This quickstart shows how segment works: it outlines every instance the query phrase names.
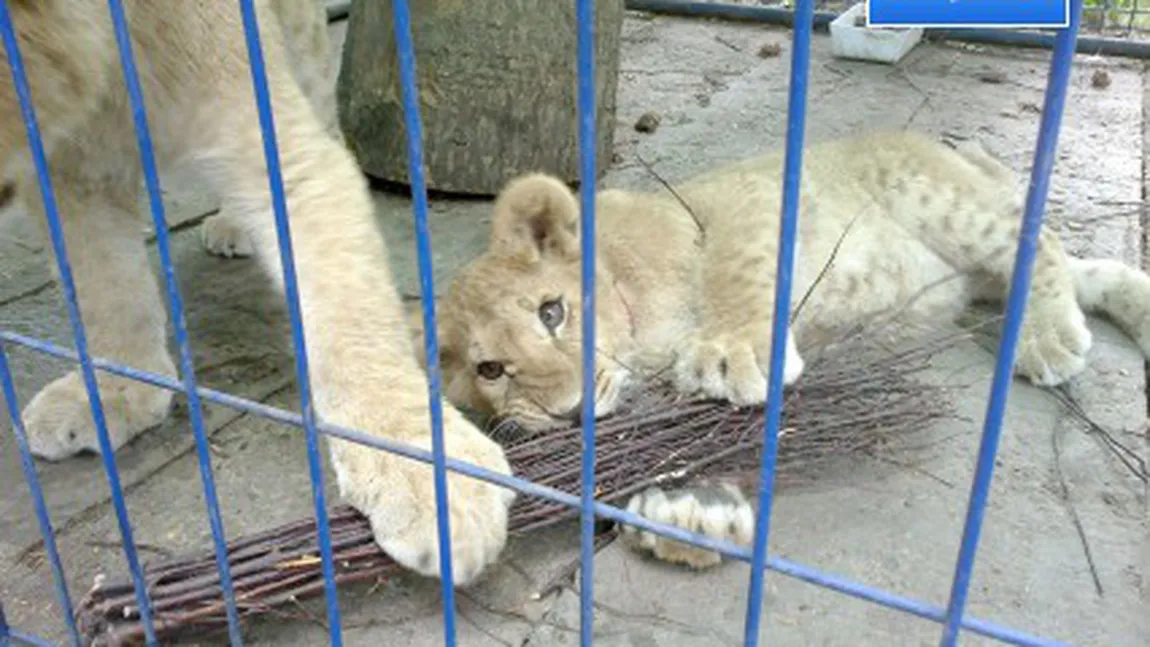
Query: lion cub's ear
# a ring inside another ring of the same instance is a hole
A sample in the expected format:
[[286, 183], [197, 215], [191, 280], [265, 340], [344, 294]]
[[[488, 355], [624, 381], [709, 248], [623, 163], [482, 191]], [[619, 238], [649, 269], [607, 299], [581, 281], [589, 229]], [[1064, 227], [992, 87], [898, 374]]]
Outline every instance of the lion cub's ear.
[[528, 262], [536, 262], [548, 255], [557, 255], [564, 258], [578, 257], [578, 226], [579, 208], [575, 198], [569, 188], [556, 178], [542, 174], [529, 174], [511, 181], [495, 200], [491, 244], [492, 248], [506, 254], [517, 256]]

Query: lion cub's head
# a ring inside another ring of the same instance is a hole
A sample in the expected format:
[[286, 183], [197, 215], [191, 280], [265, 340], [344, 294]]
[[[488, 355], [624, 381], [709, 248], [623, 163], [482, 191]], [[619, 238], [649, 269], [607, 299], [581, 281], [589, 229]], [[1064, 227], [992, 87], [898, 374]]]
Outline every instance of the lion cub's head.
[[[579, 417], [582, 399], [581, 345], [582, 341], [581, 276], [578, 203], [570, 190], [556, 178], [533, 173], [511, 181], [495, 200], [489, 249], [460, 270], [438, 305], [440, 355], [445, 395], [453, 404], [500, 418], [509, 418], [531, 430], [569, 424]], [[614, 297], [611, 277], [601, 264], [597, 273], [596, 407], [600, 414], [611, 407], [622, 389], [622, 375], [609, 357], [630, 338], [627, 315]], [[416, 310], [410, 319], [415, 331], [416, 353], [423, 362], [422, 311]]]

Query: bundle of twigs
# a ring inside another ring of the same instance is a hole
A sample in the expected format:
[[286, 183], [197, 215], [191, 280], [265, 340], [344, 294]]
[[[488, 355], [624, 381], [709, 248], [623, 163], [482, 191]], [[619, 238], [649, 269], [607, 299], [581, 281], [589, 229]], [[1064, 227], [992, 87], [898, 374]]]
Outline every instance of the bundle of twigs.
[[[813, 478], [832, 461], [848, 455], [873, 452], [889, 439], [925, 429], [931, 421], [953, 415], [952, 403], [944, 388], [915, 379], [936, 353], [959, 339], [955, 335], [898, 352], [881, 347], [871, 336], [856, 334], [809, 357], [803, 379], [785, 394], [777, 468], [777, 485], [786, 486]], [[621, 506], [629, 496], [651, 485], [671, 486], [701, 475], [752, 475], [760, 468], [764, 415], [762, 407], [735, 409], [728, 404], [680, 397], [662, 385], [639, 393], [622, 411], [597, 423], [597, 494], [600, 501]], [[228, 550], [237, 601], [242, 617], [288, 613], [300, 599], [322, 594], [323, 582], [313, 520], [304, 520], [231, 542]], [[213, 550], [173, 558], [145, 569], [157, 634], [168, 639], [227, 626]], [[514, 472], [522, 478], [574, 494], [579, 493], [582, 431], [579, 426], [532, 435], [514, 435], [504, 441]], [[101, 577], [79, 606], [79, 622], [88, 641], [95, 645], [137, 644], [144, 636], [130, 579]], [[368, 521], [350, 507], [334, 508], [330, 523], [338, 584], [375, 579], [398, 566], [374, 544]], [[519, 495], [511, 516], [512, 533], [522, 534], [577, 517], [580, 511], [551, 501]]]

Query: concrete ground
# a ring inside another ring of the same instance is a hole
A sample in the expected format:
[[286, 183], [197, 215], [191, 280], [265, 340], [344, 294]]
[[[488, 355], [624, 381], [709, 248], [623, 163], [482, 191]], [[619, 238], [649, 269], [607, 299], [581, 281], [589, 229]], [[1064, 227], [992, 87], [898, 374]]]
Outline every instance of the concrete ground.
[[[1150, 641], [1146, 484], [1121, 467], [1100, 441], [1048, 394], [1016, 381], [1013, 389], [969, 605], [973, 615], [1076, 645], [1142, 646]], [[970, 386], [959, 390], [959, 409], [971, 420], [938, 425], [932, 446], [907, 453], [898, 469], [861, 458], [814, 487], [783, 493], [776, 502], [772, 553], [931, 604], [946, 604], [991, 371], [992, 352], [971, 344], [939, 359], [936, 376]], [[734, 158], [783, 145], [789, 65], [789, 33], [766, 26], [635, 15], [626, 21], [616, 139], [618, 155], [603, 184], [646, 187], [654, 182], [635, 160], [639, 154], [672, 182]], [[813, 139], [878, 127], [912, 127], [984, 138], [991, 150], [1026, 171], [1037, 131], [1048, 52], [923, 44], [897, 67], [834, 60], [826, 35], [814, 39], [807, 135]], [[1064, 123], [1049, 215], [1073, 251], [1140, 262], [1143, 243], [1140, 215], [1144, 188], [1146, 75], [1140, 62], [1078, 57]], [[218, 260], [201, 251], [195, 223], [215, 207], [192, 180], [172, 176], [167, 185], [178, 267], [183, 280], [200, 377], [206, 385], [293, 410], [296, 405], [283, 309], [250, 262]], [[653, 564], [612, 543], [595, 560], [596, 645], [740, 645], [749, 568], [740, 563], [697, 574]], [[483, 583], [458, 595], [458, 638], [461, 645], [567, 645], [578, 641], [578, 595], [570, 575], [577, 560], [577, 532], [565, 526], [514, 544]], [[311, 515], [302, 438], [293, 429], [208, 406], [217, 479], [226, 527], [232, 537]], [[117, 455], [138, 542], [145, 559], [211, 545], [186, 416], [178, 415]], [[766, 587], [764, 634], [772, 645], [936, 645], [940, 629], [934, 624], [770, 573]], [[0, 596], [10, 624], [63, 644], [65, 636], [5, 413], [0, 442]], [[97, 572], [125, 573], [101, 464], [93, 457], [39, 465], [74, 599], [84, 594]], [[341, 589], [345, 639], [349, 645], [442, 645], [437, 582], [402, 575], [382, 583]], [[1104, 323], [1092, 322], [1097, 341], [1090, 369], [1070, 387], [1088, 415], [1139, 457], [1146, 457], [1145, 365], [1135, 346]], [[49, 254], [19, 219], [0, 224], [0, 327], [71, 345], [60, 295], [45, 269]], [[433, 200], [431, 217], [437, 285], [443, 286], [459, 263], [478, 253], [486, 238], [488, 203]], [[409, 200], [378, 192], [375, 200], [404, 292], [418, 294]], [[325, 644], [321, 609], [313, 604], [297, 610], [317, 620], [256, 622], [248, 631], [250, 644]], [[60, 363], [14, 348], [11, 356], [23, 402], [66, 368]], [[657, 132], [640, 135], [631, 124], [651, 109], [663, 117]], [[1107, 70], [1110, 86], [1092, 87], [1095, 70]], [[759, 56], [761, 46], [781, 44], [781, 56]], [[967, 635], [964, 646], [990, 642]]]

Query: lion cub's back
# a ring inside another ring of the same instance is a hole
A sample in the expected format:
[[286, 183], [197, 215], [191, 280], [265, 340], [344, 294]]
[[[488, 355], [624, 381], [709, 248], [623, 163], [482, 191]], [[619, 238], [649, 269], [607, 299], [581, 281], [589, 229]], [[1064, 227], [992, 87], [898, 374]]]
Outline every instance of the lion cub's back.
[[[955, 149], [924, 133], [879, 131], [872, 133], [818, 142], [808, 146], [803, 158], [799, 227], [801, 244], [818, 245], [817, 237], [839, 238], [845, 227], [866, 227], [876, 219], [916, 230], [921, 220], [940, 217], [952, 209], [976, 203], [1002, 202], [1016, 195], [1012, 171], [973, 144]], [[760, 231], [777, 243], [778, 223], [782, 204], [784, 153], [778, 150], [740, 161], [700, 175], [681, 186], [681, 194], [694, 205], [706, 227], [710, 244], [744, 246], [761, 244]]]

